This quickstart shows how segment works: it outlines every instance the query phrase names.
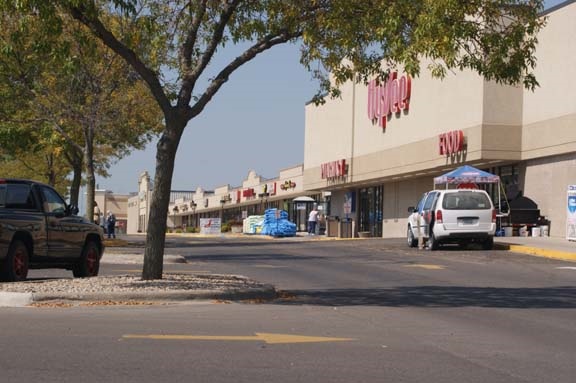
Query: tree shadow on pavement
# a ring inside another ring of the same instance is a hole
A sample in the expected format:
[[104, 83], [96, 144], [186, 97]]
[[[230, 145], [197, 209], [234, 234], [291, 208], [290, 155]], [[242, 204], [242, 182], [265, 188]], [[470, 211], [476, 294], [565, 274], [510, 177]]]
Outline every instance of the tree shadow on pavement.
[[502, 288], [447, 286], [415, 286], [413, 287], [401, 287], [385, 289], [345, 289], [281, 291], [280, 296], [274, 303], [284, 305], [353, 306], [411, 307], [437, 307], [441, 308], [460, 307], [480, 307], [534, 309], [576, 308], [576, 287], [524, 288]]

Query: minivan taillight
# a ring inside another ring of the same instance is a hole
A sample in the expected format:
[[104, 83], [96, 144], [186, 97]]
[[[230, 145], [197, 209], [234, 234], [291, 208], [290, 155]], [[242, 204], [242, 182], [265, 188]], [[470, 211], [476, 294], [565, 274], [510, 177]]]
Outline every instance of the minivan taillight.
[[437, 210], [436, 213], [436, 222], [440, 223], [444, 222], [443, 221], [442, 211], [441, 210]]
[[493, 209], [492, 212], [492, 223], [496, 223], [497, 215], [496, 209]]

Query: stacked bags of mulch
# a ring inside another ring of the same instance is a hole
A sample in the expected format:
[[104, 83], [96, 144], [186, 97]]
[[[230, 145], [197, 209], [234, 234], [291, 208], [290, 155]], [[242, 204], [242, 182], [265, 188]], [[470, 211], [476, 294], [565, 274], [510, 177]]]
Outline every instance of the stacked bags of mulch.
[[264, 216], [258, 215], [253, 215], [255, 216], [250, 216], [243, 220], [243, 233], [248, 234], [260, 234], [261, 232], [262, 227], [264, 219]]
[[275, 209], [267, 209], [265, 212], [262, 228], [261, 234], [266, 235], [277, 237], [291, 237], [296, 235], [296, 225], [288, 220], [288, 212], [281, 210]]

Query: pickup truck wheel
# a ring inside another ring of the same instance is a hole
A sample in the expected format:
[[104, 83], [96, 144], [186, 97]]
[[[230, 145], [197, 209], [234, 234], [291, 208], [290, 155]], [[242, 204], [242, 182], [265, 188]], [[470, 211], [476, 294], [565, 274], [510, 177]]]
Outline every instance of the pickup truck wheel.
[[407, 238], [408, 246], [413, 248], [414, 246], [415, 248], [418, 244], [418, 239], [415, 238], [411, 228], [412, 227], [408, 226], [407, 233]]
[[11, 282], [22, 281], [27, 278], [29, 262], [29, 258], [28, 249], [24, 243], [20, 240], [15, 240], [10, 247], [6, 258], [1, 266], [0, 277], [2, 280]]
[[73, 275], [80, 278], [97, 276], [99, 271], [100, 255], [100, 250], [98, 246], [95, 242], [91, 241], [86, 243], [80, 260], [73, 269]]

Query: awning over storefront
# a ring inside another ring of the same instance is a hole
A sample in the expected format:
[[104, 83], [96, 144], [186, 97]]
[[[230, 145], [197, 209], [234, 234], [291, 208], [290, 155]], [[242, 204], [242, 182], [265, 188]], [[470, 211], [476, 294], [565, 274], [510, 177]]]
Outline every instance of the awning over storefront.
[[314, 202], [316, 201], [312, 198], [308, 196], [300, 196], [293, 199], [293, 202]]

